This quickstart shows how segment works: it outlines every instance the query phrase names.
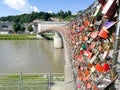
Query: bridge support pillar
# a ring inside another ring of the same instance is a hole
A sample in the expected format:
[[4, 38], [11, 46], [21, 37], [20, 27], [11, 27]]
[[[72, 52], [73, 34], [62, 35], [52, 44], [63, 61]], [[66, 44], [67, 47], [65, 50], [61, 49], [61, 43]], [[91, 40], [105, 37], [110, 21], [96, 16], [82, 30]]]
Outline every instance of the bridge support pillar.
[[54, 39], [54, 48], [61, 49], [59, 48], [63, 48], [63, 41], [61, 37], [59, 37], [61, 36], [56, 33], [55, 34]]

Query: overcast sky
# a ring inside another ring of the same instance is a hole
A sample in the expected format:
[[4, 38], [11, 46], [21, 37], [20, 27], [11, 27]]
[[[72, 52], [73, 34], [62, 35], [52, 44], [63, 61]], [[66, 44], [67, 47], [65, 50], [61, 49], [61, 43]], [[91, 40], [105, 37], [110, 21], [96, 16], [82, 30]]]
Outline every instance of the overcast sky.
[[66, 11], [70, 10], [73, 14], [76, 13], [77, 13], [77, 11], [83, 10], [93, 3], [96, 0], [0, 0], [0, 17], [2, 16], [17, 15], [25, 13], [29, 13], [33, 11], [37, 12], [44, 11], [44, 12], [51, 11], [55, 13], [59, 12], [61, 10]]

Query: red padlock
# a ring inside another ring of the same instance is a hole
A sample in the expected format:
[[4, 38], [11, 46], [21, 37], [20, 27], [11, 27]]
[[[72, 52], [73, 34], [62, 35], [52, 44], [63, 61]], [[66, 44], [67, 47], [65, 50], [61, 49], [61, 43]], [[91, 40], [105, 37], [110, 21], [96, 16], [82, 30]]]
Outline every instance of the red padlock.
[[103, 38], [106, 39], [108, 38], [108, 33], [109, 33], [106, 29], [102, 28], [99, 33], [98, 36]]
[[108, 63], [104, 63], [103, 66], [103, 71], [106, 72], [110, 70], [110, 67]]

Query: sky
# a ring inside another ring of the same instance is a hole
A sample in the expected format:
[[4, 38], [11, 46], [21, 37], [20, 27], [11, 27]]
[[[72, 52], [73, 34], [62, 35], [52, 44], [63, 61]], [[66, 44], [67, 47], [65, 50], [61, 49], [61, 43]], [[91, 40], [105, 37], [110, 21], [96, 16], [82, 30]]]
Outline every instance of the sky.
[[65, 11], [63, 12], [70, 10], [72, 13], [73, 14], [77, 13], [78, 11], [86, 9], [88, 6], [92, 4], [95, 0], [0, 0], [0, 17], [4, 16], [15, 15], [19, 15], [25, 13], [30, 13], [34, 11], [35, 12], [41, 12], [39, 11], [49, 12], [47, 11], [51, 12], [51, 11], [55, 13], [59, 12], [61, 10]]

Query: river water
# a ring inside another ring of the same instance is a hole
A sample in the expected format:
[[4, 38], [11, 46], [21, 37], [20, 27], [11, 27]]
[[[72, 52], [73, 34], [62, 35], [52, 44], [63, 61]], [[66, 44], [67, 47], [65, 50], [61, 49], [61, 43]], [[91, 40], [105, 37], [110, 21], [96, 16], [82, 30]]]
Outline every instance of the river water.
[[19, 72], [28, 73], [50, 73], [48, 72], [57, 73], [63, 73], [64, 71], [64, 50], [62, 49], [54, 49], [53, 41], [43, 40], [0, 40], [0, 73], [21, 73]]

